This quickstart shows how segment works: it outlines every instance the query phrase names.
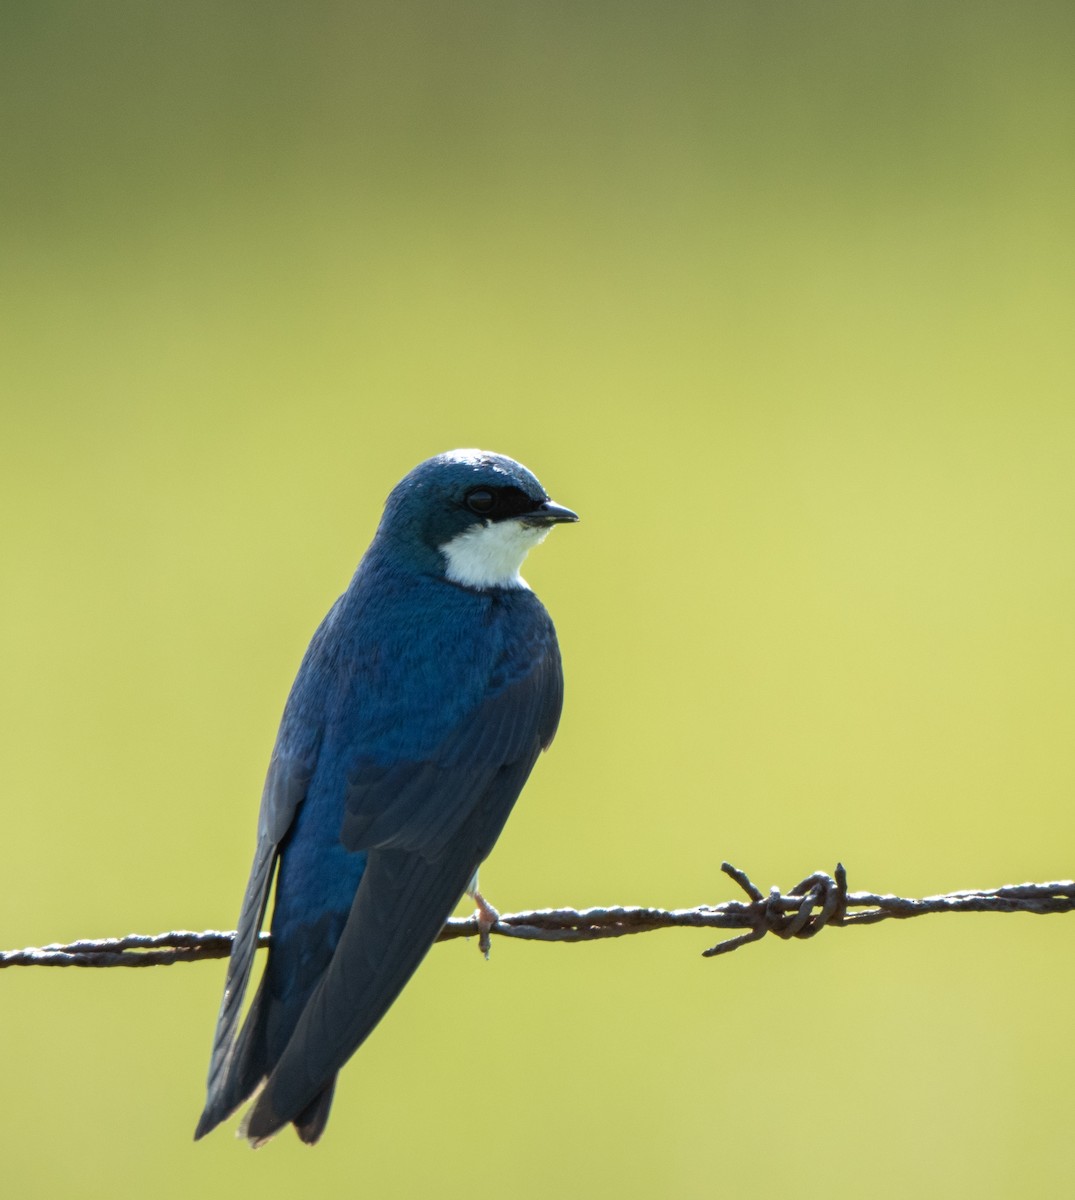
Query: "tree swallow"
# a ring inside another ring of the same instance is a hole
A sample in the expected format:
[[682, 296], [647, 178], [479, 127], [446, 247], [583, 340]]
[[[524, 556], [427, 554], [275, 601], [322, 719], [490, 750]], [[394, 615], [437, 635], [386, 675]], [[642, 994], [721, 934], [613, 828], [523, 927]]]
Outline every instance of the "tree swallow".
[[[379, 527], [349, 586], [315, 632], [288, 697], [264, 785], [254, 860], [235, 935], [210, 1063], [207, 1102], [194, 1136], [199, 1139], [256, 1094], [239, 1132], [257, 1147], [291, 1122], [306, 1144], [319, 1140], [328, 1119], [337, 1073], [372, 1031], [412, 975], [465, 891], [476, 892], [476, 870], [492, 848], [539, 754], [554, 738], [563, 701], [561, 661], [552, 619], [519, 574], [525, 556], [557, 523], [577, 521], [577, 514], [552, 502], [534, 475], [508, 457], [476, 450], [458, 450], [426, 460], [405, 476], [389, 495]], [[240, 1031], [238, 1021], [274, 874], [278, 876], [265, 973]]]

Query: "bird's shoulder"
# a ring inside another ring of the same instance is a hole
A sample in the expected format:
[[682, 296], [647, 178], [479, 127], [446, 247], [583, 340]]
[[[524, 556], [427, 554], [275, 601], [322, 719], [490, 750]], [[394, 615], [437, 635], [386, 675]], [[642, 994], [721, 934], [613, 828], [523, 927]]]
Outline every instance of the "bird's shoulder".
[[[331, 826], [346, 812], [343, 841], [352, 850], [379, 844], [424, 845], [445, 838], [505, 765], [528, 763], [553, 739], [562, 703], [562, 675], [555, 631], [547, 612], [534, 594], [524, 589], [472, 591], [441, 580], [364, 577], [360, 574], [322, 622], [310, 645], [288, 701], [266, 783], [262, 828], [277, 842], [285, 834], [300, 805]], [[428, 815], [438, 811], [436, 840]]]
[[325, 755], [393, 761], [421, 759], [432, 751], [469, 713], [548, 663], [560, 667], [554, 625], [540, 600], [528, 589], [493, 589], [481, 593], [436, 578], [360, 568], [348, 589], [334, 604], [311, 639], [285, 706], [274, 756], [299, 765], [300, 775]]

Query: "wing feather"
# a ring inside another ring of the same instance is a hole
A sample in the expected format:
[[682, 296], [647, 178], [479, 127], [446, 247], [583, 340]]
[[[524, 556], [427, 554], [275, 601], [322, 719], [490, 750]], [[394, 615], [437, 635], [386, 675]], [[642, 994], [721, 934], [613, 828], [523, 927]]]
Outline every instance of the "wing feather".
[[246, 1072], [238, 1070], [240, 1057], [237, 1031], [279, 853], [279, 843], [285, 835], [306, 792], [311, 775], [310, 768], [274, 751], [267, 775], [259, 818], [259, 837], [229, 959], [224, 990], [215, 1031], [208, 1076], [206, 1104], [195, 1133], [195, 1139], [203, 1136], [223, 1120], [246, 1099]]
[[[243, 1130], [256, 1143], [292, 1120], [305, 1140], [316, 1141], [327, 1119], [336, 1072], [373, 1029], [413, 973], [498, 836], [540, 751], [552, 743], [564, 694], [560, 659], [552, 624], [538, 604], [527, 639], [514, 645], [490, 694], [421, 761], [381, 762], [366, 758], [343, 770], [338, 745], [325, 754], [310, 802], [341, 814], [338, 848], [363, 855], [365, 869], [327, 967], [309, 982], [309, 999], [293, 997], [286, 1012], [264, 980], [241, 1032], [236, 1033], [279, 854], [300, 831], [295, 815], [306, 800], [325, 736], [338, 741], [342, 731], [327, 719], [333, 703], [324, 690], [338, 674], [339, 649], [333, 627], [335, 608], [314, 637], [287, 705], [266, 782], [259, 818], [257, 847], [237, 930], [211, 1056], [207, 1102], [195, 1137], [208, 1132], [266, 1082]], [[356, 736], [363, 720], [361, 707], [348, 715]]]
[[502, 766], [533, 759], [552, 742], [562, 705], [563, 685], [559, 653], [554, 637], [531, 671], [485, 701], [425, 761], [390, 764], [362, 762], [350, 773], [340, 838], [347, 850], [404, 849], [428, 855], [438, 854], [461, 827]]
[[538, 756], [554, 735], [562, 700], [562, 677], [555, 639], [531, 672], [484, 702], [430, 762], [373, 768], [352, 773], [341, 839], [349, 850], [368, 850], [368, 863], [331, 963], [313, 991], [280, 1058], [244, 1124], [243, 1133], [258, 1144], [301, 1115], [329, 1088], [337, 1072], [376, 1026], [427, 953], [479, 865], [494, 844]]

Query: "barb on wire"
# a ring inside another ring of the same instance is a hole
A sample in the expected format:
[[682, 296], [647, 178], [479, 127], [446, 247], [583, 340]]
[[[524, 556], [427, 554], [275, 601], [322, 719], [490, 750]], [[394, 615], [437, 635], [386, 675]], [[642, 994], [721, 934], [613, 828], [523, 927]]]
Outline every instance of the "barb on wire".
[[[848, 892], [845, 867], [838, 863], [833, 874], [814, 872], [783, 894], [776, 886], [764, 895], [744, 872], [726, 862], [721, 867], [749, 898], [684, 909], [633, 907], [575, 909], [565, 908], [501, 914], [490, 933], [518, 939], [557, 942], [585, 942], [668, 928], [702, 928], [745, 931], [702, 951], [705, 958], [726, 954], [772, 933], [783, 939], [813, 937], [825, 926], [845, 927], [940, 913], [989, 912], [1063, 913], [1075, 910], [1075, 881], [1017, 884], [992, 889], [960, 891], [917, 899], [867, 892]], [[126, 937], [72, 942], [0, 953], [0, 968], [18, 966], [141, 967], [228, 957], [233, 933], [217, 931], [174, 931], [151, 936], [131, 934]], [[481, 935], [479, 916], [448, 920], [438, 941]], [[269, 946], [270, 934], [262, 933], [259, 945]]]

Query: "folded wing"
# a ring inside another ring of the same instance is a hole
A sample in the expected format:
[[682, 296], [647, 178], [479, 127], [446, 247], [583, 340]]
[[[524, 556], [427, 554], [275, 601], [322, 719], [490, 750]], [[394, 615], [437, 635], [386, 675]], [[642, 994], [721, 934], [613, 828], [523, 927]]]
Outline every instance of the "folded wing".
[[482, 702], [424, 763], [360, 764], [349, 776], [340, 838], [347, 850], [368, 852], [365, 870], [337, 947], [247, 1119], [243, 1132], [257, 1144], [293, 1120], [305, 1141], [315, 1141], [324, 1127], [337, 1071], [371, 1032], [421, 962], [479, 865], [493, 846], [538, 756], [554, 737], [562, 702], [562, 677], [558, 649], [550, 625], [548, 637], [531, 670]]

